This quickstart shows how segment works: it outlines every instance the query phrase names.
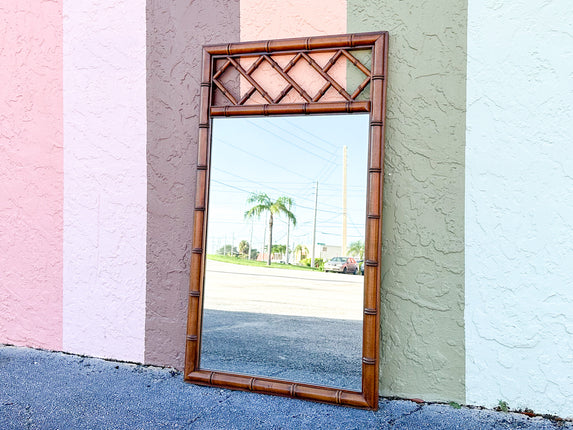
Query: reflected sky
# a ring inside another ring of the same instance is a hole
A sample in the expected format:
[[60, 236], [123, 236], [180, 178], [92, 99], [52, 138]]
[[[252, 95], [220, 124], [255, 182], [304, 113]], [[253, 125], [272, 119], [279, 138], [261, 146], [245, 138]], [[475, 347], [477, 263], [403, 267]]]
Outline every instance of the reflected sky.
[[[301, 243], [311, 249], [315, 187], [318, 180], [318, 205], [316, 242], [336, 246], [341, 246], [342, 224], [342, 174], [343, 146], [347, 146], [347, 204], [348, 210], [347, 244], [364, 238], [364, 223], [368, 130], [368, 114], [349, 115], [310, 116], [259, 118], [214, 118], [212, 143], [208, 253], [214, 253], [225, 244], [233, 242], [236, 247], [241, 240], [250, 241], [252, 228], [253, 249], [262, 250], [265, 230], [265, 219], [244, 220], [244, 213], [250, 206], [245, 202], [251, 192], [264, 192], [274, 200], [281, 196], [291, 197], [295, 203], [293, 210], [297, 220], [296, 228], [291, 229], [290, 240], [291, 248]], [[273, 244], [287, 244], [287, 223], [283, 216], [274, 221]]]

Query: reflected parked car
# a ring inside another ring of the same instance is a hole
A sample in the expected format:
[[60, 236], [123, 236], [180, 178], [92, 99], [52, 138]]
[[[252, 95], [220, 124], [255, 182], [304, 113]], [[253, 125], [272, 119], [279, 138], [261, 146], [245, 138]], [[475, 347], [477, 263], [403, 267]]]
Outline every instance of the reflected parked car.
[[324, 264], [324, 272], [333, 272], [358, 274], [360, 269], [355, 259], [351, 257], [335, 257], [330, 260]]

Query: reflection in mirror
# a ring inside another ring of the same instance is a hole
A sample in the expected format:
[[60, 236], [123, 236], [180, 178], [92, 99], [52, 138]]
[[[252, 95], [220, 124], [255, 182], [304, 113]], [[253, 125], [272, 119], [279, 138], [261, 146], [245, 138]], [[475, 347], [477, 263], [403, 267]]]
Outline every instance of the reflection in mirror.
[[368, 114], [255, 118], [218, 118], [213, 120], [207, 236], [207, 256], [205, 274], [201, 355], [201, 368], [269, 377], [360, 391], [362, 370], [363, 256], [364, 251], [368, 138]]

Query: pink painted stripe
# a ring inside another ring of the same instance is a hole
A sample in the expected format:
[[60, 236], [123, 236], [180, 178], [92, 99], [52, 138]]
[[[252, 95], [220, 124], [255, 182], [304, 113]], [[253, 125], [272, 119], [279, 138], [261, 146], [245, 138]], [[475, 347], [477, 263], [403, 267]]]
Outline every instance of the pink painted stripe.
[[0, 255], [0, 342], [53, 349], [62, 349], [63, 160], [62, 51], [62, 0], [53, 2], [30, 2], [8, 1], [0, 5], [0, 104], [0, 242], [2, 251]]

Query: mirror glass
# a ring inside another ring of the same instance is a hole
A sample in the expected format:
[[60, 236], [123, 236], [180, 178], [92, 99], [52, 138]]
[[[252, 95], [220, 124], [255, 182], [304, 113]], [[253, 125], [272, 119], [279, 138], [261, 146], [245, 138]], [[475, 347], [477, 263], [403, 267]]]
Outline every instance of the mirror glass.
[[217, 118], [213, 120], [207, 233], [201, 355], [201, 368], [281, 379], [360, 391], [362, 362], [363, 266], [368, 145], [368, 114], [345, 115], [242, 118]]

